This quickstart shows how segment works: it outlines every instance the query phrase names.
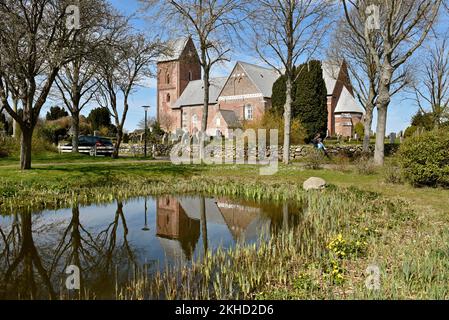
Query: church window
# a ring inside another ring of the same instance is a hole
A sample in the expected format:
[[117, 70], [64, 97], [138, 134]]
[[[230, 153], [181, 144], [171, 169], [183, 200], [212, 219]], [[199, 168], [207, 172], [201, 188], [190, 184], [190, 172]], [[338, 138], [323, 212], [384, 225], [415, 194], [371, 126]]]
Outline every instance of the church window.
[[166, 83], [169, 84], [170, 84], [170, 75], [167, 71], [166, 76]]
[[171, 97], [170, 94], [167, 94], [166, 99], [167, 102], [170, 102], [171, 101]]
[[216, 126], [221, 126], [221, 120], [218, 116], [216, 119]]
[[245, 106], [244, 115], [245, 120], [253, 120], [253, 108], [251, 104], [248, 104]]

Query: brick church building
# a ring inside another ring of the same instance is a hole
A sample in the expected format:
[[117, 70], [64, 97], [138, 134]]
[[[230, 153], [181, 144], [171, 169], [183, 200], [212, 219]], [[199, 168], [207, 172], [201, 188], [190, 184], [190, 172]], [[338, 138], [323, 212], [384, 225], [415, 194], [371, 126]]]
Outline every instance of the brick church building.
[[[170, 132], [183, 131], [193, 133], [201, 129], [204, 95], [201, 68], [197, 51], [191, 38], [185, 37], [172, 42], [172, 49], [170, 55], [165, 55], [159, 58], [157, 65], [157, 117], [163, 129]], [[211, 80], [207, 129], [207, 134], [213, 136], [221, 134], [228, 138], [230, 129], [240, 128], [243, 121], [254, 121], [261, 118], [265, 112], [271, 108], [272, 87], [280, 75], [274, 70], [243, 62], [237, 62], [232, 71], [227, 77], [213, 78]], [[328, 93], [328, 109], [329, 113], [328, 130], [330, 136], [340, 135], [350, 137], [354, 134], [354, 126], [363, 119], [364, 110], [356, 101], [348, 74], [346, 64], [334, 65], [324, 61], [323, 66], [323, 74]]]

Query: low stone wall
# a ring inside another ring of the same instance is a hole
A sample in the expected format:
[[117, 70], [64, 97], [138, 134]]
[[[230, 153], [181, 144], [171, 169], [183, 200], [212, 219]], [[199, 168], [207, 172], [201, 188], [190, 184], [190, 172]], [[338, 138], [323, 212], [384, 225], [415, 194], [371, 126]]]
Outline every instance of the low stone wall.
[[[120, 148], [120, 154], [124, 155], [133, 156], [142, 156], [144, 153], [144, 145], [140, 144], [122, 144]], [[156, 144], [148, 144], [147, 146], [147, 150], [148, 154], [152, 154], [154, 150], [154, 156], [159, 157], [168, 157], [172, 148], [172, 145]]]
[[[363, 149], [361, 145], [331, 145], [327, 147], [328, 153], [333, 156], [341, 155], [350, 158], [355, 158], [360, 157], [363, 153]], [[306, 158], [314, 148], [312, 145], [302, 145], [298, 146], [290, 146], [290, 160], [298, 160]], [[225, 149], [219, 146], [211, 148], [211, 149], [214, 156], [219, 158], [225, 156], [228, 158], [235, 157], [236, 150], [235, 146], [231, 148], [229, 147]], [[169, 157], [173, 146], [171, 145], [165, 145], [159, 144], [154, 146], [155, 156], [160, 157]], [[132, 154], [139, 155], [143, 154], [144, 150], [142, 145], [123, 145], [120, 151], [126, 154]], [[385, 144], [385, 152], [386, 156], [394, 154], [398, 150], [399, 146], [398, 144]], [[243, 150], [245, 159], [249, 157], [247, 156], [257, 157], [257, 147]], [[283, 153], [283, 146], [279, 146], [278, 149], [279, 159], [282, 159]], [[271, 151], [268, 147], [264, 156], [270, 156]], [[374, 155], [374, 146], [370, 146], [370, 155]], [[152, 152], [153, 145], [148, 145], [148, 153]], [[187, 153], [189, 151], [186, 147], [183, 152]]]

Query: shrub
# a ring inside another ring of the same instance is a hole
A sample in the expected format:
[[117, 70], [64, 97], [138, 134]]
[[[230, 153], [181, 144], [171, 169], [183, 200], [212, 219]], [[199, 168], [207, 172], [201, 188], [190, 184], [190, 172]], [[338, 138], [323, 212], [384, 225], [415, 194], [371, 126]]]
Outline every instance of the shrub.
[[[279, 130], [279, 144], [282, 145], [284, 136], [284, 123], [283, 116], [274, 114], [269, 112], [264, 114], [262, 118], [258, 120], [246, 122], [244, 125], [244, 129], [252, 129], [257, 131], [257, 129], [267, 129], [267, 131], [270, 129], [275, 129]], [[291, 126], [291, 130], [290, 141], [291, 145], [299, 144], [303, 144], [306, 136], [306, 132], [299, 119], [292, 119]], [[267, 141], [269, 141], [269, 132], [267, 132]]]
[[310, 150], [305, 158], [305, 162], [307, 170], [308, 169], [316, 170], [321, 169], [321, 168], [324, 163], [324, 156], [323, 152], [315, 148], [314, 148]]
[[354, 130], [358, 137], [358, 139], [364, 139], [365, 134], [364, 133], [364, 129], [365, 131], [363, 123], [359, 122], [355, 125]]
[[399, 160], [405, 179], [412, 184], [416, 186], [442, 186], [449, 187], [449, 130], [444, 129], [426, 132], [408, 139], [401, 145], [399, 152]]
[[384, 166], [383, 177], [385, 183], [395, 184], [399, 184], [403, 183], [403, 179], [402, 172], [400, 166], [396, 163], [391, 163], [393, 164], [388, 164]]
[[362, 175], [371, 175], [376, 173], [376, 167], [374, 164], [373, 160], [369, 157], [365, 156], [361, 156], [360, 158], [355, 161], [355, 166], [358, 173]]
[[333, 160], [335, 164], [336, 170], [343, 172], [347, 172], [349, 171], [350, 159], [347, 155], [343, 153], [338, 153], [333, 159]]
[[408, 127], [405, 131], [404, 133], [404, 137], [407, 138], [414, 136], [417, 131], [418, 127], [411, 125], [413, 126]]

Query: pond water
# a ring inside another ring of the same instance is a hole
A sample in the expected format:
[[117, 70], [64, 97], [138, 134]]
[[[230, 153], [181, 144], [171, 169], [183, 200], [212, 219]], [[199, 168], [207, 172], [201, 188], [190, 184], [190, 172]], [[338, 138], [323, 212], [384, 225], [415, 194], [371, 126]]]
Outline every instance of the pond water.
[[117, 286], [131, 279], [137, 270], [144, 270], [150, 275], [169, 266], [188, 264], [200, 258], [206, 250], [215, 251], [218, 247], [231, 248], [238, 243], [253, 243], [281, 230], [298, 223], [299, 209], [290, 204], [267, 203], [223, 198], [210, 198], [186, 196], [162, 196], [160, 197], [145, 197], [124, 201], [116, 201], [107, 205], [78, 206], [68, 209], [35, 213], [17, 213], [0, 217], [0, 298], [38, 298], [61, 297], [66, 294], [67, 267], [71, 265], [79, 266], [80, 271], [83, 295], [96, 299], [115, 298]]

